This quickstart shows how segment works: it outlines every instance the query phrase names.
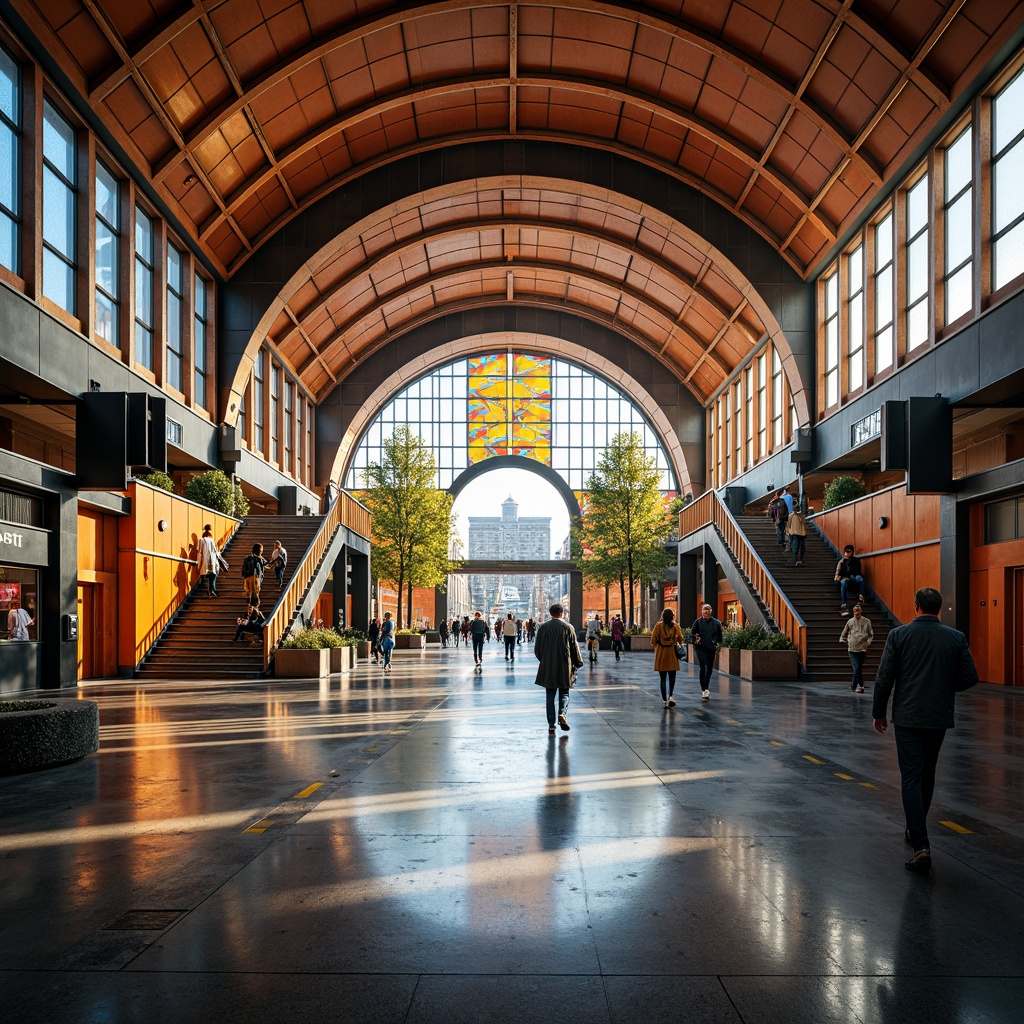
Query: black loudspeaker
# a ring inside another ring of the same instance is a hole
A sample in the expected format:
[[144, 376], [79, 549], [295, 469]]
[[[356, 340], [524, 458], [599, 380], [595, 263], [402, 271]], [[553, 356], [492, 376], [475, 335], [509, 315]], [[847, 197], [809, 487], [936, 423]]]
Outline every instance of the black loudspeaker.
[[286, 516], [294, 516], [298, 514], [298, 500], [297, 487], [290, 485], [282, 485], [278, 487], [278, 514]]
[[907, 403], [903, 401], [887, 401], [881, 404], [881, 453], [880, 466], [882, 471], [904, 470], [908, 469], [907, 440]]
[[88, 392], [83, 394], [78, 409], [76, 428], [76, 468], [77, 484], [80, 489], [107, 490], [126, 490], [128, 479], [128, 396], [123, 392]]
[[804, 464], [810, 464], [813, 460], [813, 427], [799, 427], [794, 432], [791, 450], [791, 463]]
[[128, 437], [127, 448], [128, 464], [138, 469], [166, 472], [167, 463], [166, 452], [166, 399], [141, 392], [128, 393]]
[[952, 469], [952, 409], [947, 400], [941, 397], [929, 398], [913, 397], [908, 400], [907, 421], [907, 493], [953, 493]]

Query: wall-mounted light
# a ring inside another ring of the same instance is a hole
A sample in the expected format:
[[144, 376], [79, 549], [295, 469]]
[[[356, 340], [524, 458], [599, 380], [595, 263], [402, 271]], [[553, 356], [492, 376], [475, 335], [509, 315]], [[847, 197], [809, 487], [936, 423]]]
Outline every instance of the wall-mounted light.
[[158, 523], [158, 531], [163, 532], [167, 530], [169, 526], [168, 521], [161, 519]]
[[887, 517], [883, 516], [879, 516], [877, 522], [879, 529], [884, 529], [887, 527], [888, 521]]

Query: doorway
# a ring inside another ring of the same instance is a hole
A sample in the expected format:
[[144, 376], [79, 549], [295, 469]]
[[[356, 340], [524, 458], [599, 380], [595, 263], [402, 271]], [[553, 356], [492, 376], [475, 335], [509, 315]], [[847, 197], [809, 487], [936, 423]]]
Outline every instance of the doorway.
[[1014, 569], [1013, 587], [1012, 626], [1012, 685], [1017, 686], [1024, 686], [1024, 568], [1018, 567]]
[[94, 633], [96, 620], [95, 608], [96, 604], [95, 584], [79, 584], [77, 590], [78, 636], [77, 653], [77, 676], [78, 680], [92, 678], [97, 674], [95, 670], [96, 646]]

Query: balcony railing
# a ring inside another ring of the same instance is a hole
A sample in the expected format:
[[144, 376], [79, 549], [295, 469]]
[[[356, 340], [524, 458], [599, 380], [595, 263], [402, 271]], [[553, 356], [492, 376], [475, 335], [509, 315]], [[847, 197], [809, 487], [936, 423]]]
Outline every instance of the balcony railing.
[[341, 491], [331, 504], [302, 560], [297, 563], [272, 615], [267, 619], [263, 632], [263, 646], [264, 666], [268, 666], [271, 657], [285, 633], [297, 607], [325, 553], [337, 529], [344, 525], [355, 533], [369, 540], [371, 519], [369, 510], [347, 492]]
[[772, 576], [728, 509], [714, 490], [710, 490], [679, 512], [679, 534], [683, 537], [707, 525], [714, 525], [737, 560], [741, 569], [761, 598], [781, 631], [789, 636], [799, 653], [801, 664], [806, 665], [806, 625]]

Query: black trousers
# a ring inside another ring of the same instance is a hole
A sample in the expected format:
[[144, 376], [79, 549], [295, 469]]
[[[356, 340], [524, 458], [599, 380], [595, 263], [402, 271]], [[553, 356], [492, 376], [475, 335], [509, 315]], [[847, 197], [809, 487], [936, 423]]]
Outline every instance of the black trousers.
[[474, 657], [475, 660], [482, 660], [484, 640], [483, 636], [476, 636], [475, 633], [472, 637], [472, 645]]
[[506, 659], [513, 660], [515, 659], [515, 654], [516, 638], [514, 634], [512, 635], [503, 637], [505, 648], [505, 655]]
[[946, 729], [920, 729], [894, 725], [894, 730], [902, 783], [902, 798], [910, 841], [915, 852], [929, 847], [926, 819], [933, 795], [937, 760], [945, 735]]
[[710, 682], [714, 664], [714, 651], [702, 649], [700, 646], [696, 646], [696, 652], [700, 668], [699, 673], [700, 687], [702, 691], [710, 689]]

